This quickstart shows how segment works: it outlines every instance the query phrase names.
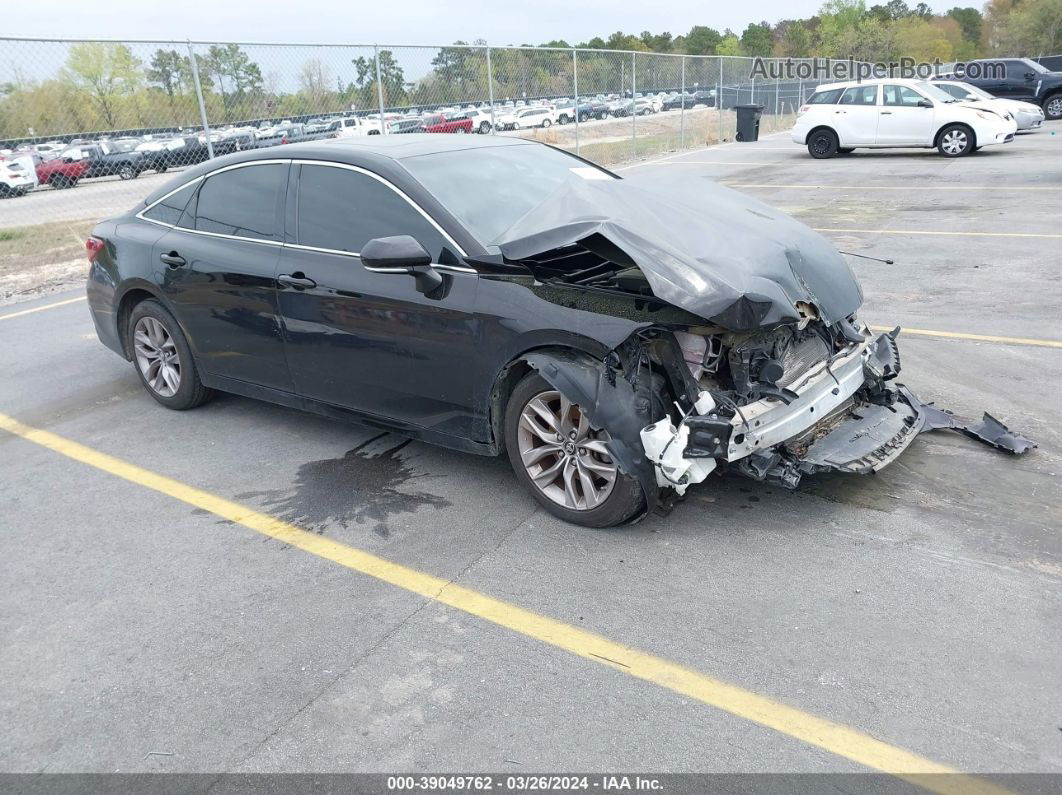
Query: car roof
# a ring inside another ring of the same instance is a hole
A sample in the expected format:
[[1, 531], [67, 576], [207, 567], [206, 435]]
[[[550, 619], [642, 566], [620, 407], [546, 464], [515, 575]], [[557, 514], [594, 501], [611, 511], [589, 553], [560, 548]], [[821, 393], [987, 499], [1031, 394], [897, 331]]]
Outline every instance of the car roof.
[[[444, 152], [511, 146], [544, 146], [531, 140], [504, 137], [414, 133], [397, 135], [375, 135], [287, 144], [243, 151], [208, 160], [180, 173], [179, 178], [156, 189], [138, 207], [146, 206], [181, 184], [223, 167], [260, 160], [323, 160], [379, 170], [405, 169], [397, 163], [405, 158]], [[407, 120], [416, 123], [420, 120]]]
[[823, 91], [844, 88], [856, 87], [864, 85], [878, 85], [883, 84], [912, 86], [926, 81], [904, 78], [881, 78], [877, 79], [870, 79], [859, 81], [848, 81], [823, 84], [816, 87], [815, 91]]

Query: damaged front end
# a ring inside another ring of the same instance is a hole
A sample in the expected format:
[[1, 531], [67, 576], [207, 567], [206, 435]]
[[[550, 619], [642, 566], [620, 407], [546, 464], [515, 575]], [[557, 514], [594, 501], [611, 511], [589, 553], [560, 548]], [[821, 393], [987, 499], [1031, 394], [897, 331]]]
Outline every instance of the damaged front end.
[[640, 480], [650, 507], [664, 506], [715, 471], [730, 471], [793, 489], [804, 475], [830, 471], [863, 474], [888, 466], [923, 432], [947, 427], [1016, 455], [1036, 445], [987, 415], [974, 425], [923, 402], [895, 380], [901, 369], [896, 330], [874, 337], [855, 315], [863, 296], [847, 261], [820, 235], [768, 206], [713, 184], [673, 185], [665, 191], [615, 180], [565, 186], [551, 201], [523, 218], [500, 243], [498, 261], [478, 263], [496, 273], [523, 273], [532, 277], [531, 289], [544, 300], [645, 321], [641, 329], [601, 360], [578, 352], [535, 352], [524, 358], [544, 379], [585, 411], [594, 427], [608, 429], [615, 461], [624, 472]]
[[1036, 445], [988, 415], [978, 424], [966, 423], [947, 412], [919, 400], [907, 387], [893, 383], [901, 368], [896, 339], [900, 329], [874, 337], [850, 319], [842, 332], [812, 320], [802, 328], [787, 326], [759, 334], [695, 334], [690, 331], [646, 330], [615, 350], [604, 362], [576, 353], [535, 353], [526, 360], [552, 385], [582, 407], [595, 427], [606, 427], [613, 438], [609, 445], [620, 468], [640, 480], [650, 508], [666, 509], [692, 485], [704, 481], [713, 471], [731, 471], [792, 490], [804, 475], [829, 471], [862, 474], [878, 471], [896, 459], [921, 432], [948, 428], [1017, 455]]

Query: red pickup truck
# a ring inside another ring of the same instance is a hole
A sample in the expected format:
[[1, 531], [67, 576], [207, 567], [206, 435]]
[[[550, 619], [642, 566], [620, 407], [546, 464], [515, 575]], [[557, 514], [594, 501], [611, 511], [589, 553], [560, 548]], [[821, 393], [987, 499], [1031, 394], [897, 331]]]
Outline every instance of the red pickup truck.
[[57, 189], [74, 187], [78, 182], [88, 167], [88, 161], [84, 159], [74, 160], [65, 160], [62, 156], [48, 161], [43, 161], [37, 164], [36, 169], [39, 184], [48, 184]]
[[447, 118], [445, 114], [435, 114], [424, 117], [423, 122], [425, 128], [425, 132], [432, 133], [472, 133], [473, 123], [471, 119], [462, 117]]

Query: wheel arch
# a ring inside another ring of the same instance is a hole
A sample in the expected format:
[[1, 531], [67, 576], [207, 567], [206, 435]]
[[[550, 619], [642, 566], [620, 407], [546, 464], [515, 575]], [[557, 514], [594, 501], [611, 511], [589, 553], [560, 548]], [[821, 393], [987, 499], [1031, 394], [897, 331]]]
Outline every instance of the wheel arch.
[[804, 138], [803, 145], [807, 145], [813, 135], [819, 132], [826, 131], [830, 132], [837, 138], [839, 147], [841, 143], [840, 137], [836, 130], [828, 124], [819, 124], [810, 129]]
[[939, 146], [941, 136], [948, 127], [958, 126], [965, 128], [969, 133], [973, 140], [973, 147], [975, 150], [978, 146], [976, 130], [968, 123], [960, 121], [952, 121], [941, 125], [936, 132], [933, 138], [933, 147]]
[[489, 394], [487, 404], [490, 439], [488, 443], [492, 454], [501, 455], [505, 451], [504, 432], [505, 411], [511, 394], [516, 385], [534, 370], [529, 361], [529, 357], [538, 354], [560, 354], [565, 355], [578, 354], [588, 356], [599, 362], [603, 362], [608, 353], [607, 347], [589, 338], [574, 337], [570, 340], [542, 343], [530, 345], [508, 359], [495, 374]]
[[[147, 299], [156, 299], [177, 319], [172, 308], [156, 286], [150, 282], [140, 279], [136, 279], [127, 283], [116, 297], [114, 314], [115, 320], [115, 330], [123, 352], [126, 358], [131, 360], [131, 352], [128, 347], [127, 336], [125, 332], [131, 314], [135, 306]], [[182, 326], [181, 330], [192, 347], [192, 343]]]

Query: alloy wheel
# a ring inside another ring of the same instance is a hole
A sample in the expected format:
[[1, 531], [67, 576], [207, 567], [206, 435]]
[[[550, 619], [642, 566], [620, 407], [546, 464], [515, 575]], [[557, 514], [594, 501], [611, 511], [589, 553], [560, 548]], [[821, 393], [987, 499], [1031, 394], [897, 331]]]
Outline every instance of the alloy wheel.
[[945, 152], [951, 155], [955, 155], [959, 154], [965, 150], [968, 144], [968, 137], [966, 133], [961, 130], [950, 130], [944, 136], [941, 142], [941, 145]]
[[155, 318], [146, 316], [138, 320], [134, 329], [134, 345], [136, 362], [146, 382], [152, 390], [162, 397], [173, 397], [180, 388], [181, 378], [181, 364], [178, 352], [173, 339], [163, 324]]
[[825, 135], [817, 135], [813, 142], [813, 148], [817, 154], [824, 154], [829, 151], [831, 141], [829, 137]]
[[1048, 117], [1057, 118], [1062, 117], [1062, 96], [1053, 98], [1048, 104], [1046, 109]]
[[609, 497], [616, 483], [618, 470], [606, 445], [611, 438], [605, 430], [594, 431], [582, 410], [554, 389], [534, 395], [521, 412], [518, 428], [518, 442], [520, 458], [531, 481], [550, 500], [571, 510], [589, 511], [600, 505]]

